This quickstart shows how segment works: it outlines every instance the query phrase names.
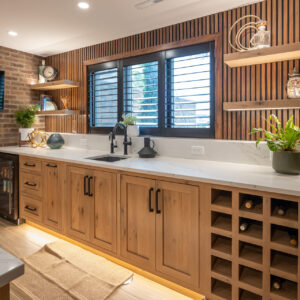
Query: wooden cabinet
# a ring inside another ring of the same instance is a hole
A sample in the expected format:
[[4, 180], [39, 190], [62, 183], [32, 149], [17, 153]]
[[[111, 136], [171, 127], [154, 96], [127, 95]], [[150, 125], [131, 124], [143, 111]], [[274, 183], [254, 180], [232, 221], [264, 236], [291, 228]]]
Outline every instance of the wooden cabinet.
[[67, 210], [66, 208], [67, 227], [66, 229], [69, 234], [84, 240], [89, 240], [90, 230], [90, 218], [91, 214], [90, 210], [91, 206], [90, 203], [91, 201], [88, 195], [87, 191], [87, 187], [89, 175], [87, 170], [83, 168], [73, 167], [67, 167], [67, 197], [66, 202]]
[[122, 176], [121, 181], [121, 255], [126, 258], [131, 262], [150, 270], [154, 269], [162, 274], [179, 282], [194, 286], [198, 285], [199, 260], [199, 188], [195, 186], [128, 176]]
[[116, 252], [117, 248], [117, 189], [116, 174], [108, 172], [94, 171], [90, 182], [91, 186], [90, 200], [91, 202], [91, 243], [92, 243], [104, 249], [106, 249], [112, 252]]
[[43, 203], [44, 208], [43, 209], [44, 214], [43, 217], [45, 224], [56, 229], [60, 230], [62, 223], [62, 201], [64, 193], [64, 185], [63, 170], [63, 166], [56, 162], [46, 161], [42, 163], [43, 177], [43, 192], [44, 196]]
[[153, 271], [155, 267], [155, 223], [154, 200], [155, 181], [154, 180], [128, 176], [122, 176], [121, 183], [121, 255], [136, 265], [146, 268]]

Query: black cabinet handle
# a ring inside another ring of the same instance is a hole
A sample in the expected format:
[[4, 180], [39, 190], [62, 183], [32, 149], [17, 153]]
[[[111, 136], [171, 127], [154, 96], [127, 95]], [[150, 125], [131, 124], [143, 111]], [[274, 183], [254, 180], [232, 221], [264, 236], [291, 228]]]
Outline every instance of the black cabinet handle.
[[24, 166], [31, 167], [35, 167], [36, 165], [34, 163], [32, 164], [26, 162], [25, 161]]
[[160, 211], [158, 207], [159, 201], [159, 194], [161, 191], [162, 190], [158, 189], [156, 191], [156, 213], [159, 214], [161, 213], [161, 209]]
[[26, 205], [25, 208], [26, 209], [30, 211], [34, 211], [32, 212], [37, 211], [37, 208], [29, 206], [30, 205]]
[[37, 184], [35, 183], [31, 183], [27, 181], [26, 180], [25, 185], [27, 185], [33, 187], [37, 186]]
[[56, 164], [52, 164], [48, 163], [46, 166], [48, 167], [57, 168], [57, 165]]
[[151, 197], [152, 193], [154, 189], [152, 188], [150, 188], [149, 191], [149, 212], [153, 212], [155, 210], [152, 208]]
[[87, 188], [87, 182], [88, 176], [86, 176], [88, 175], [84, 176], [84, 195], [88, 195]]
[[91, 192], [91, 188], [90, 184], [92, 179], [93, 179], [93, 176], [90, 176], [88, 179], [88, 195], [89, 197], [93, 197], [93, 194]]

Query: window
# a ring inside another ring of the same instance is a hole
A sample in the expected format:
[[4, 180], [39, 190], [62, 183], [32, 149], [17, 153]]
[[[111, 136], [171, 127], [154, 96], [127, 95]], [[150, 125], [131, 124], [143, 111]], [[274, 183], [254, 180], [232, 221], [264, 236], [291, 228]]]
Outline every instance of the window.
[[97, 131], [104, 132], [111, 129], [124, 113], [135, 116], [142, 134], [150, 134], [160, 136], [203, 137], [207, 138], [214, 137], [214, 42], [154, 53], [150, 55], [141, 56], [112, 62], [113, 66], [105, 64], [95, 65], [88, 68], [89, 84], [90, 116], [90, 126], [91, 132]]
[[3, 110], [4, 108], [4, 90], [5, 86], [4, 75], [5, 74], [4, 71], [0, 71], [0, 110]]

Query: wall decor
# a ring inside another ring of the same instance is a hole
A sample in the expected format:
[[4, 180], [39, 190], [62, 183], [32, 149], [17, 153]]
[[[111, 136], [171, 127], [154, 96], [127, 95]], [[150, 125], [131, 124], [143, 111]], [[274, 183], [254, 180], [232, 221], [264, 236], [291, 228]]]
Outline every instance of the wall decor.
[[57, 110], [57, 106], [55, 102], [52, 100], [52, 96], [47, 95], [43, 94], [41, 94], [40, 97], [40, 105], [41, 111], [52, 111]]
[[68, 96], [62, 96], [60, 99], [61, 103], [62, 102], [64, 110], [65, 109], [69, 109], [70, 99], [70, 97]]
[[38, 130], [36, 129], [35, 129], [30, 133], [28, 134], [29, 138], [29, 142], [30, 146], [34, 148], [41, 147], [45, 147], [46, 143], [46, 133]]
[[45, 60], [42, 60], [42, 66], [41, 64], [38, 68], [38, 74], [39, 78], [38, 82], [40, 83], [44, 83], [48, 81], [46, 79], [43, 75], [43, 72], [45, 68]]
[[[255, 49], [265, 48], [266, 47], [270, 47], [270, 32], [266, 30], [267, 28], [267, 21], [261, 20], [258, 16], [254, 15], [245, 15], [234, 22], [229, 31], [228, 36], [228, 42], [231, 48], [239, 52]], [[250, 21], [239, 28], [236, 33], [235, 37], [232, 43], [232, 33], [236, 26], [243, 21], [249, 19]], [[241, 40], [244, 36], [244, 41]]]
[[293, 71], [290, 75], [289, 73], [289, 79], [287, 85], [287, 94], [288, 98], [296, 99], [300, 99], [300, 73], [296, 71], [296, 69], [295, 67]]
[[47, 80], [45, 81], [52, 81], [56, 79], [58, 74], [58, 73], [57, 69], [51, 66], [45, 66], [42, 72], [43, 77]]
[[5, 82], [5, 73], [4, 71], [0, 71], [0, 110], [3, 110], [4, 108], [4, 98]]

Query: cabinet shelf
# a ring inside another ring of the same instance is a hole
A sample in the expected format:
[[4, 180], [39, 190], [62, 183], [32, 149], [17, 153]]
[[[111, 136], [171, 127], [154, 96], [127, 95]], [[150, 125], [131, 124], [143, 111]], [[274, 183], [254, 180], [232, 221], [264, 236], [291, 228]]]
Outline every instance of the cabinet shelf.
[[58, 90], [62, 89], [75, 88], [79, 86], [80, 84], [79, 82], [65, 79], [66, 80], [60, 80], [43, 83], [39, 84], [35, 84], [31, 86], [31, 89], [34, 90], [45, 90], [43, 91], [50, 90]]
[[224, 63], [231, 67], [240, 67], [261, 64], [298, 59], [300, 58], [300, 42], [284, 45], [274, 46], [267, 48], [255, 50], [251, 50], [240, 52], [229, 53], [224, 55]]
[[[281, 299], [297, 300], [297, 283], [287, 280], [282, 283], [282, 288], [279, 290], [275, 290], [272, 286], [271, 289], [271, 294], [273, 300], [273, 295], [275, 296], [274, 299]], [[271, 278], [271, 283], [273, 279], [277, 277], [273, 276]]]
[[78, 110], [71, 110], [66, 109], [62, 110], [46, 111], [40, 111], [36, 114], [39, 116], [62, 116], [75, 115], [79, 115], [80, 113], [80, 111]]
[[262, 272], [248, 267], [242, 266], [240, 266], [240, 274], [239, 281], [247, 284], [256, 288], [261, 289], [262, 287]]
[[262, 264], [262, 253], [263, 251], [261, 246], [254, 245], [249, 243], [243, 242], [240, 241], [240, 250], [239, 257], [245, 260], [256, 263], [257, 264]]
[[255, 110], [253, 111], [266, 110], [275, 110], [296, 109], [300, 109], [300, 99], [279, 99], [277, 100], [272, 100], [250, 101], [245, 101], [229, 102], [225, 102], [223, 103], [223, 107], [224, 111], [232, 112], [237, 111], [248, 111]]

